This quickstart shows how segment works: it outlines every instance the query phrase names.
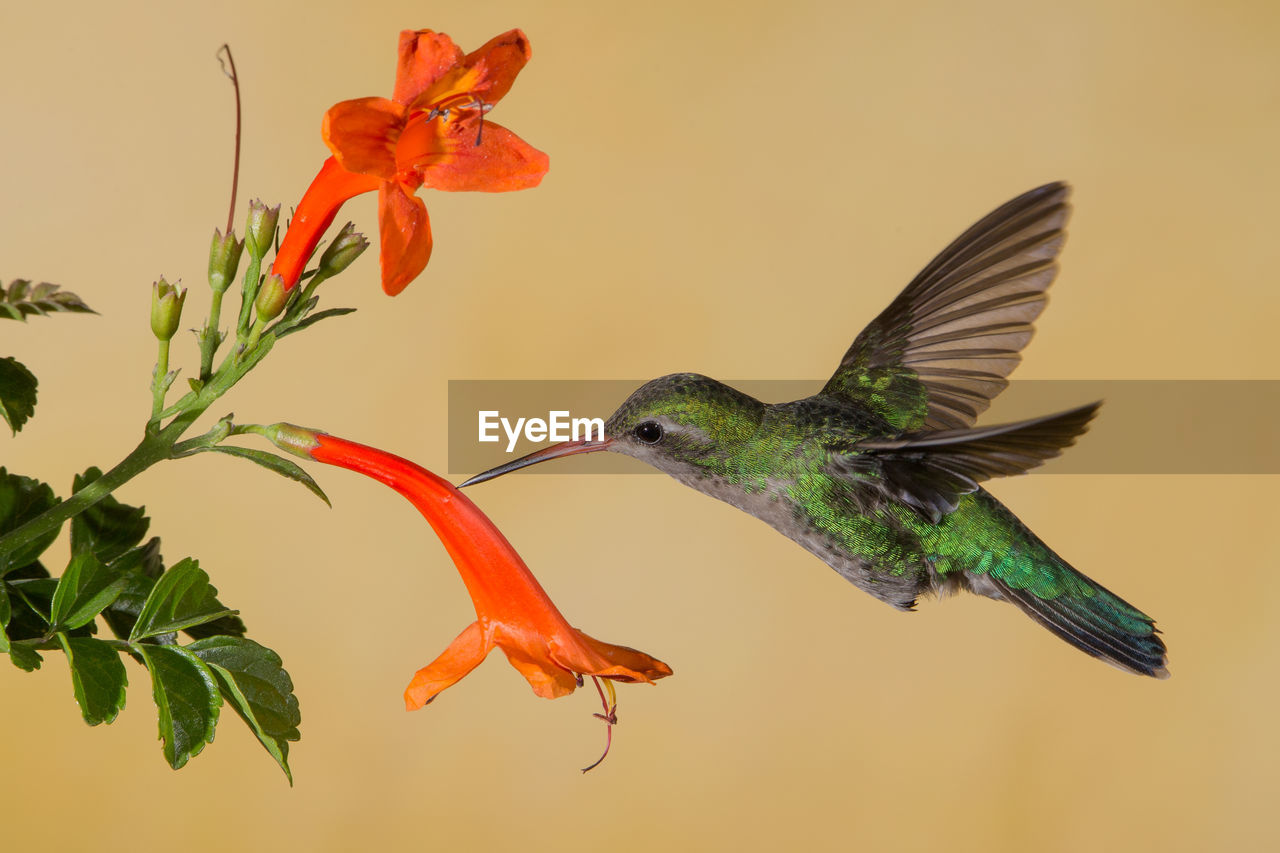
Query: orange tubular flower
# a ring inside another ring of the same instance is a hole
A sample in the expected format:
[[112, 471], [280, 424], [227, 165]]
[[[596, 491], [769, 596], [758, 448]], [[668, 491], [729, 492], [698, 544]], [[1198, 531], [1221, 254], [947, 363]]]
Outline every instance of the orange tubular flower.
[[478, 620], [468, 626], [436, 660], [417, 672], [404, 693], [407, 710], [418, 710], [478, 666], [495, 646], [502, 649], [511, 664], [525, 677], [537, 695], [553, 699], [573, 692], [583, 674], [623, 682], [652, 682], [673, 673], [666, 664], [636, 649], [601, 642], [570, 626], [505, 537], [472, 501], [445, 480], [406, 459], [367, 446], [290, 425], [280, 424], [266, 429], [266, 436], [280, 447], [305, 458], [363, 473], [393, 488], [414, 504], [435, 530], [455, 564], [474, 603]]
[[383, 291], [395, 296], [426, 267], [432, 248], [431, 230], [425, 204], [413, 194], [421, 185], [440, 190], [501, 192], [536, 187], [549, 167], [549, 158], [508, 130], [487, 120], [484, 115], [504, 96], [531, 55], [528, 40], [520, 30], [511, 30], [465, 56], [448, 36], [428, 30], [401, 32], [395, 88], [391, 99], [370, 97], [340, 102], [325, 113], [322, 134], [334, 156], [327, 161], [301, 201], [272, 268], [291, 288], [342, 203], [357, 194], [378, 188]]

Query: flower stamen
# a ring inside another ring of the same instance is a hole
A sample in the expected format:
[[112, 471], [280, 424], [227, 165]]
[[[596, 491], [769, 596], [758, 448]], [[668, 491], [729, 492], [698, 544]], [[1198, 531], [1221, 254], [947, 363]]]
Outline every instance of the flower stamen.
[[[616, 691], [611, 680], [604, 679], [604, 686], [602, 690], [601, 679], [593, 675], [592, 679], [598, 692], [605, 713], [594, 713], [592, 716], [606, 722], [606, 745], [602, 754], [593, 764], [581, 769], [584, 774], [598, 766], [603, 762], [609, 753], [611, 747], [613, 727], [618, 723], [616, 711], [617, 707]], [[580, 684], [582, 680], [582, 674], [576, 674]], [[606, 700], [605, 689], [609, 693]]]
[[[434, 105], [423, 117], [424, 123], [429, 123], [438, 118], [447, 124], [455, 112], [474, 111], [479, 112], [479, 121], [475, 143], [475, 147], [481, 147], [485, 115], [494, 108], [495, 104], [486, 102], [470, 93], [460, 93]], [[469, 97], [473, 100], [463, 103], [457, 102]], [[460, 115], [458, 121], [463, 120]]]

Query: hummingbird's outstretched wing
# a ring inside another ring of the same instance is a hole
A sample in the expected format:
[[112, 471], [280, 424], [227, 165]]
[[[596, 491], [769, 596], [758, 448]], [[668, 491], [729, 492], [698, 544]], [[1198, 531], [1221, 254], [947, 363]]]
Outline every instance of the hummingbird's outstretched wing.
[[1032, 323], [1046, 305], [1045, 291], [1057, 275], [1056, 257], [1064, 241], [1070, 188], [1064, 183], [1052, 183], [1027, 192], [998, 208], [963, 233], [920, 272], [904, 291], [858, 335], [821, 393], [868, 407], [884, 416], [896, 430], [967, 428], [976, 418], [1007, 385], [1007, 377], [1020, 360], [1019, 352], [1033, 335]]
[[893, 439], [866, 439], [853, 444], [852, 453], [834, 455], [829, 465], [834, 473], [874, 476], [863, 481], [886, 497], [911, 507], [934, 524], [957, 507], [960, 497], [976, 490], [979, 483], [996, 476], [1018, 475], [1056, 456], [1083, 434], [1102, 403], [1097, 402], [1071, 410], [1018, 422], [977, 428], [927, 431], [906, 434]]

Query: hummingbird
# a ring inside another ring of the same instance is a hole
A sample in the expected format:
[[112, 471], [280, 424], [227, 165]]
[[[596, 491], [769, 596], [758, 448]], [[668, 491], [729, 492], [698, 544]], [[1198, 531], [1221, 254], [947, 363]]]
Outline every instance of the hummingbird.
[[636, 390], [606, 421], [603, 438], [561, 442], [479, 474], [461, 484], [469, 486], [536, 463], [575, 454], [610, 450], [636, 458], [703, 493], [755, 515], [812, 553], [859, 588], [900, 610], [913, 610], [920, 596], [964, 590], [1011, 603], [1067, 643], [1124, 671], [1160, 678], [1168, 677], [1166, 647], [1150, 617], [1069, 565], [980, 484], [993, 477], [1021, 474], [1058, 455], [1085, 431], [1101, 403], [1012, 423], [975, 427], [977, 418], [1006, 386], [1054, 281], [1069, 212], [1069, 186], [1058, 181], [1023, 193], [979, 220], [932, 260], [854, 340], [826, 385], [812, 397], [771, 405], [707, 376], [685, 372], [656, 378]]

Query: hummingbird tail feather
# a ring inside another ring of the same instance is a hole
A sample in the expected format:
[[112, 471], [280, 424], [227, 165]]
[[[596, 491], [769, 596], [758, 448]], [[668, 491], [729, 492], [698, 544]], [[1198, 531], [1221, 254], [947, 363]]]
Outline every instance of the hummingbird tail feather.
[[1166, 648], [1152, 619], [1106, 589], [1060, 560], [1052, 570], [1072, 575], [1068, 588], [1056, 597], [1042, 597], [1025, 588], [1015, 588], [998, 578], [988, 577], [1002, 596], [1016, 605], [1031, 618], [1066, 642], [1089, 654], [1126, 671], [1162, 679], [1169, 677]]

